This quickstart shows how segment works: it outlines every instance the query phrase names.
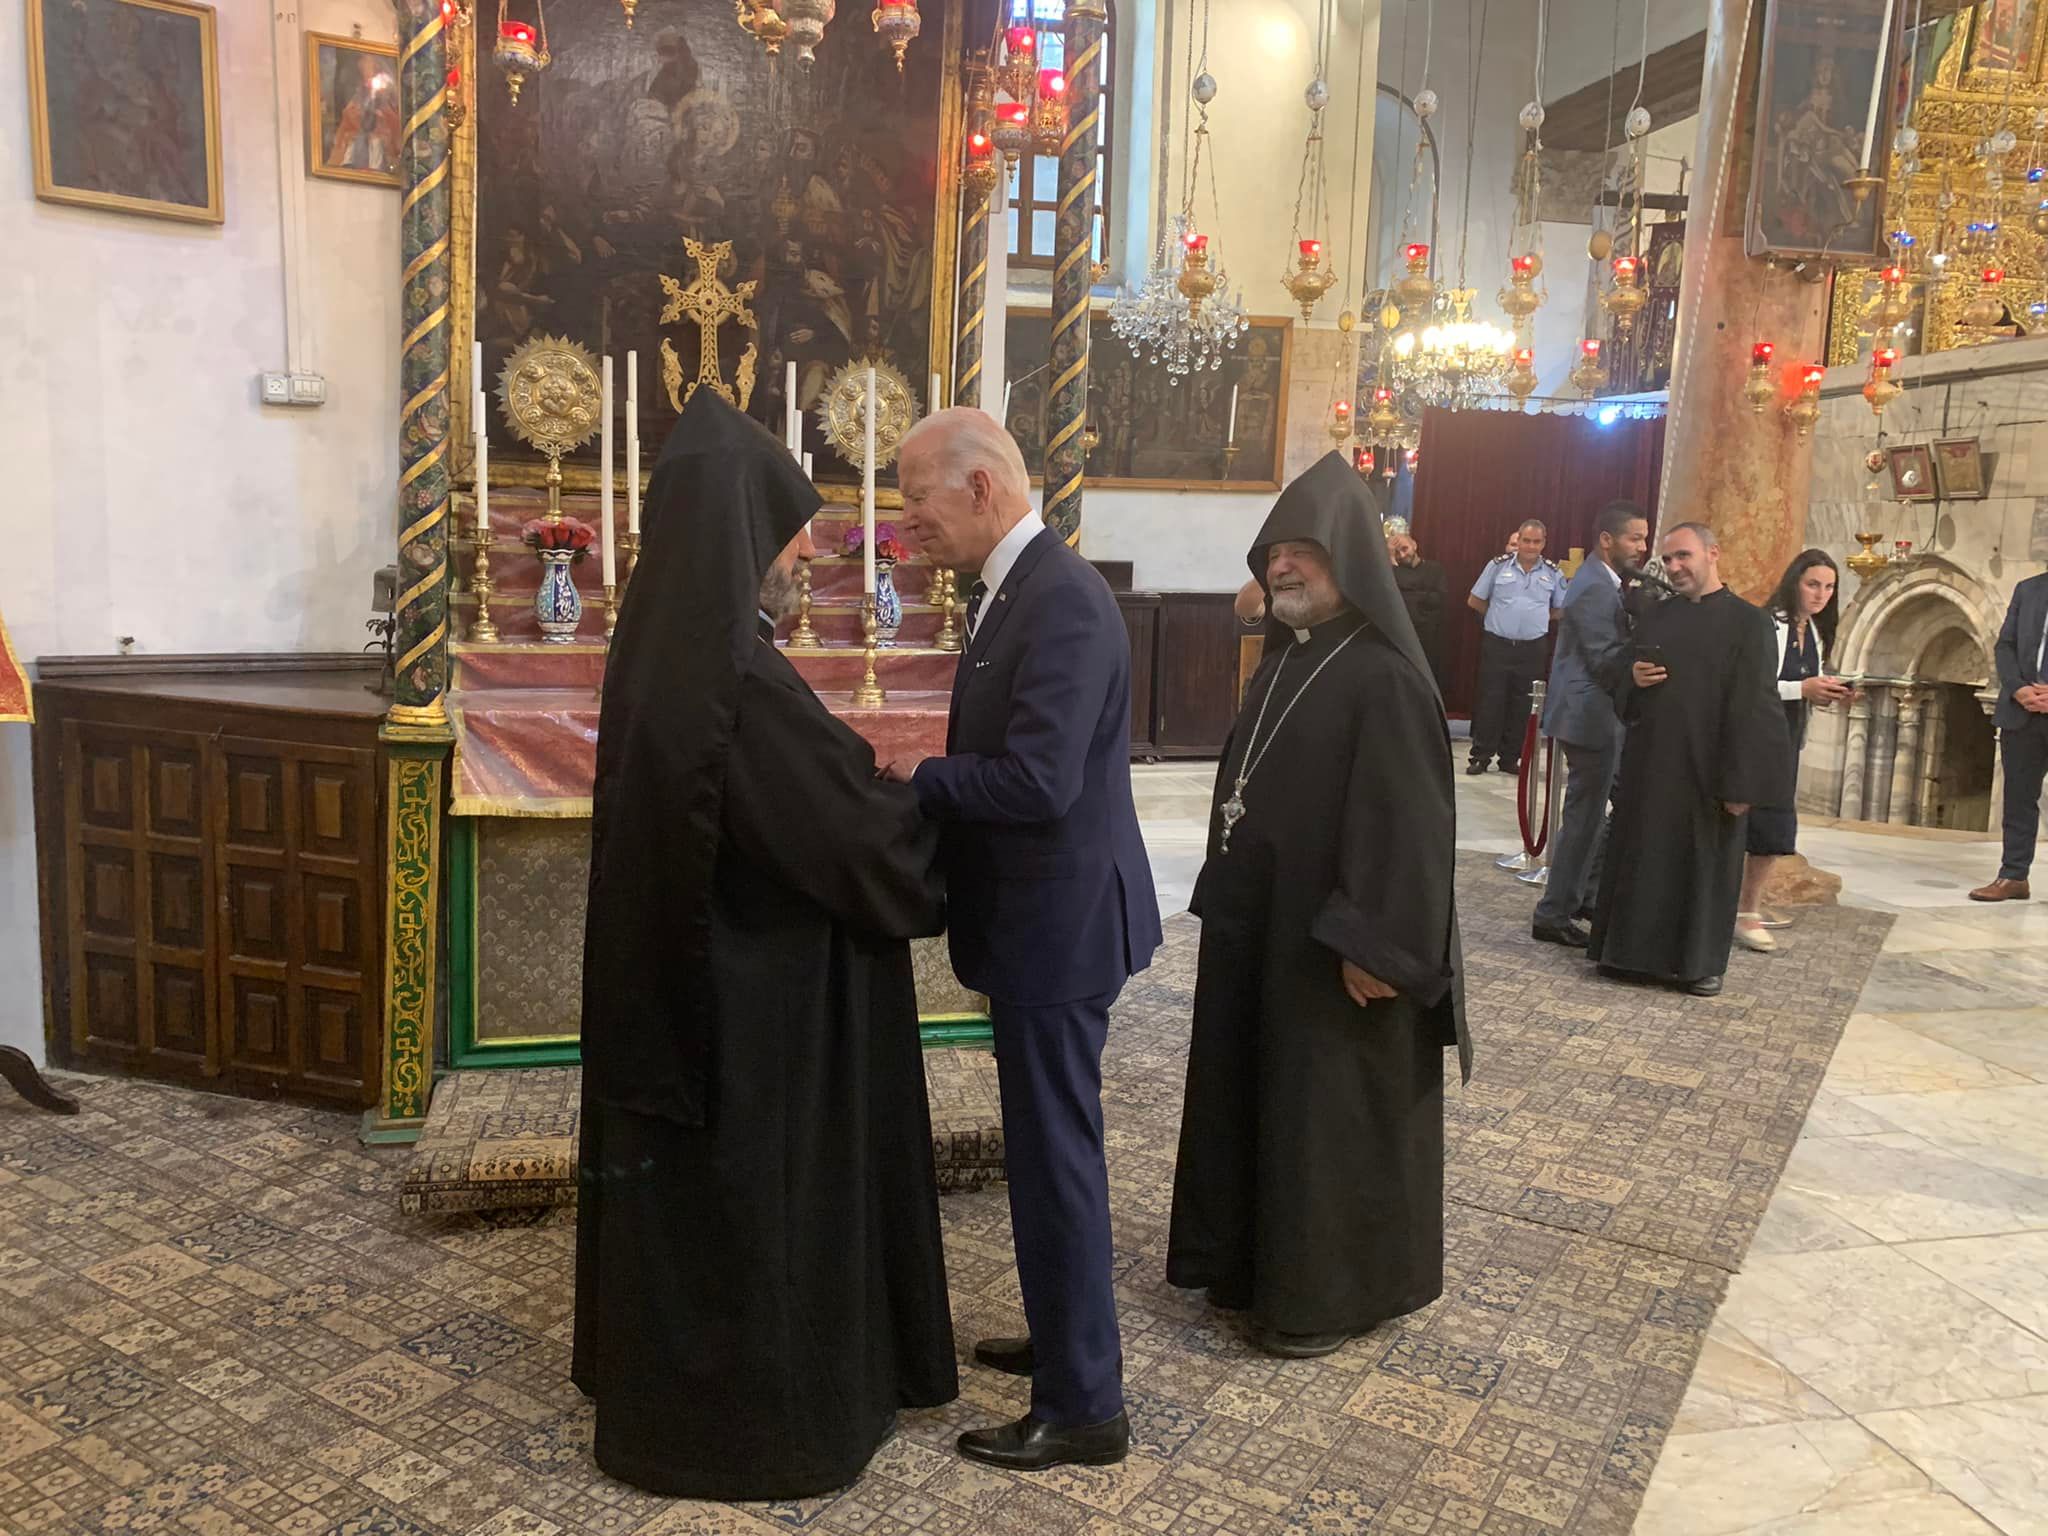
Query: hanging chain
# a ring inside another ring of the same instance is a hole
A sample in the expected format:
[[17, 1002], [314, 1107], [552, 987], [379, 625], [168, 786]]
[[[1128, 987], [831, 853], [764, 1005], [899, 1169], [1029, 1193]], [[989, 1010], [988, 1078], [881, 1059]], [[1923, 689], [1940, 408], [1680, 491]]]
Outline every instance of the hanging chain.
[[[1480, 14], [1475, 43], [1468, 27], [1468, 68], [1470, 91], [1468, 102], [1467, 142], [1457, 286], [1462, 291], [1466, 286], [1466, 261], [1469, 244], [1470, 209], [1475, 158], [1481, 60], [1490, 0], [1480, 0]], [[1468, 22], [1470, 14], [1470, 0], [1468, 0]]]

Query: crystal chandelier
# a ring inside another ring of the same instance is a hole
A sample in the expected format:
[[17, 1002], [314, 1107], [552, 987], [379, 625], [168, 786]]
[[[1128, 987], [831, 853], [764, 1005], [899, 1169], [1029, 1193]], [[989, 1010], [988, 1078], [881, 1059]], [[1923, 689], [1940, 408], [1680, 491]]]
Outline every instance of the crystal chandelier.
[[[1208, 133], [1208, 108], [1219, 88], [1206, 66], [1208, 3], [1203, 8], [1203, 47], [1198, 71], [1191, 29], [1188, 64], [1195, 107], [1181, 210], [1162, 231], [1154, 262], [1136, 294], [1121, 289], [1110, 310], [1111, 330], [1141, 362], [1165, 366], [1172, 383], [1192, 372], [1217, 370], [1249, 328], [1240, 290], [1232, 291], [1218, 251], [1212, 251], [1212, 236], [1196, 228], [1195, 201]], [[1209, 181], [1212, 211], [1218, 208], [1213, 161]]]
[[[1226, 295], [1221, 286], [1223, 273], [1207, 268], [1206, 236], [1190, 233], [1185, 215], [1177, 215], [1162, 236], [1153, 266], [1137, 294], [1122, 290], [1110, 312], [1112, 331], [1144, 363], [1164, 366], [1174, 382], [1192, 372], [1217, 370], [1249, 327], [1240, 295]], [[1198, 299], [1182, 285], [1201, 287], [1197, 277], [1214, 283], [1216, 287]]]
[[1512, 363], [1514, 336], [1488, 321], [1474, 321], [1469, 317], [1470, 290], [1457, 290], [1447, 307], [1423, 326], [1402, 331], [1394, 340], [1390, 364], [1396, 390], [1421, 404], [1457, 410], [1471, 407], [1481, 398], [1498, 392]]

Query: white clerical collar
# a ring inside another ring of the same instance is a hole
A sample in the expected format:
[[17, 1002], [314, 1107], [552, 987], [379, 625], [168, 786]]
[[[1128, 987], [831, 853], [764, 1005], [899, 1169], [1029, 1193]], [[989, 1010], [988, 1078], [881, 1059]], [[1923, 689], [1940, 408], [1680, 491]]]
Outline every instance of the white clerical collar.
[[1008, 575], [1024, 550], [1044, 529], [1042, 517], [1036, 511], [1030, 511], [1004, 535], [984, 562], [980, 575], [986, 591], [983, 612], [987, 611], [986, 605], [996, 597]]
[[1296, 627], [1293, 631], [1297, 645], [1306, 645], [1311, 638], [1311, 630]]

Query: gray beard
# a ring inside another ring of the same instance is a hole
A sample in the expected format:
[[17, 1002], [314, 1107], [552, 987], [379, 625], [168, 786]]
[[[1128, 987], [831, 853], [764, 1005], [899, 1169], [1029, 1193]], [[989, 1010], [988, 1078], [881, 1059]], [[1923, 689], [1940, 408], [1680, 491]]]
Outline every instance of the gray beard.
[[764, 575], [759, 592], [759, 608], [772, 619], [779, 621], [793, 616], [798, 605], [799, 589], [798, 578], [793, 574], [771, 569]]
[[1273, 594], [1270, 607], [1273, 618], [1286, 627], [1297, 629], [1310, 627], [1309, 622], [1313, 614], [1313, 601], [1306, 592], [1293, 591]]

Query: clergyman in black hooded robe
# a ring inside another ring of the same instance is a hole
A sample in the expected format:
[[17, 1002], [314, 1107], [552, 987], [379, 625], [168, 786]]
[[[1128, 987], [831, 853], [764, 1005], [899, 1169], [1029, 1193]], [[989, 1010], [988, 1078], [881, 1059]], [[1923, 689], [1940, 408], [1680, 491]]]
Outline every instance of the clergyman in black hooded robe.
[[1455, 811], [1447, 729], [1439, 695], [1395, 581], [1372, 494], [1342, 456], [1332, 452], [1287, 487], [1248, 556], [1267, 597], [1266, 654], [1226, 745], [1213, 800], [1208, 856], [1192, 902], [1203, 927], [1167, 1271], [1173, 1285], [1205, 1288], [1217, 1306], [1250, 1311], [1259, 1345], [1282, 1356], [1325, 1355], [1384, 1320], [1425, 1306], [1442, 1291], [1443, 1048], [1455, 1044], [1470, 1076], [1454, 889]]
[[903, 1409], [940, 1405], [958, 1394], [908, 939], [943, 927], [935, 835], [907, 788], [877, 780], [872, 749], [830, 713], [772, 642], [772, 616], [785, 609], [819, 495], [774, 436], [703, 387], [691, 399], [654, 467], [641, 555], [619, 618], [602, 697], [583, 979], [583, 1086], [573, 1379], [596, 1402], [595, 1459], [606, 1473], [653, 1493], [717, 1500], [787, 1499], [818, 1494], [854, 1482]]

